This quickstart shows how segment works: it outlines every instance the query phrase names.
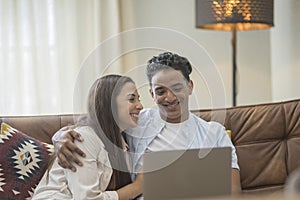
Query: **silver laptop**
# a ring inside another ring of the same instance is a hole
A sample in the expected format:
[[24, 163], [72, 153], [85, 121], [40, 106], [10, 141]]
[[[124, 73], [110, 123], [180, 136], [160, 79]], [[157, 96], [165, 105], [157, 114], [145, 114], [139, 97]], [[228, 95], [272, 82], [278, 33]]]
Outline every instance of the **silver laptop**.
[[226, 196], [231, 194], [231, 147], [223, 147], [221, 148], [198, 149], [186, 150], [165, 151], [145, 153], [143, 160], [144, 177], [143, 194], [145, 200], [159, 200], [190, 199], [202, 197]]

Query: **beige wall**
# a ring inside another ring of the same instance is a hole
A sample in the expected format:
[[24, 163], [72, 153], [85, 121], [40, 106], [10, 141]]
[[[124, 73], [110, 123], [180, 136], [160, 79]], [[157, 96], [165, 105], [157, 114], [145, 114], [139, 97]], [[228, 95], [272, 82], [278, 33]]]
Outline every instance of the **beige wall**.
[[272, 90], [273, 100], [275, 101], [291, 99], [300, 98], [300, 88], [299, 90], [300, 82], [300, 22], [299, 24], [300, 15], [299, 11], [300, 7], [300, 0], [276, 0], [275, 3], [275, 19], [276, 27], [271, 32], [271, 42], [272, 52], [271, 56], [272, 60]]
[[[195, 40], [198, 44], [202, 45], [211, 57], [216, 66], [219, 73], [224, 84], [225, 99], [225, 106], [232, 106], [232, 74], [231, 33], [222, 31], [212, 31], [199, 29], [195, 28], [195, 0], [134, 0], [135, 4], [136, 23], [136, 27], [155, 27], [166, 28], [178, 31]], [[238, 32], [237, 53], [237, 62], [238, 72], [237, 76], [238, 82], [238, 88], [237, 105], [268, 102], [272, 101], [272, 86], [271, 69], [270, 30], [257, 31]], [[203, 108], [214, 107], [210, 93], [212, 89], [207, 87], [206, 82], [199, 73], [193, 73], [192, 76], [196, 84], [195, 93], [191, 101], [191, 108]], [[146, 50], [138, 53], [139, 63], [142, 64], [154, 54], [158, 53], [155, 51]], [[147, 106], [153, 103], [146, 98], [143, 102]], [[189, 47], [178, 45], [178, 52], [183, 48]], [[219, 98], [224, 98], [221, 94]], [[175, 43], [178, 41], [171, 41]]]

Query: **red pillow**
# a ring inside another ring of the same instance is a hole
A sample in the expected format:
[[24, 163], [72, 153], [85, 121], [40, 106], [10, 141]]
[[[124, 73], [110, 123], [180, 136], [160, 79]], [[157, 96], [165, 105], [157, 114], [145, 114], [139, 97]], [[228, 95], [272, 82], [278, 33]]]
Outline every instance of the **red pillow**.
[[35, 188], [48, 167], [48, 162], [53, 152], [53, 146], [49, 144], [44, 143], [25, 134], [4, 123], [1, 124], [0, 139], [0, 199], [10, 199], [21, 200], [30, 199], [33, 193]]

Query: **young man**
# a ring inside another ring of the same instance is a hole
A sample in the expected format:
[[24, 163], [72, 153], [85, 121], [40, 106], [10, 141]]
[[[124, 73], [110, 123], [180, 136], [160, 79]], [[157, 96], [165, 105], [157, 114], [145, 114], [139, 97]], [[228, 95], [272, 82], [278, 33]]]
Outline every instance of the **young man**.
[[[224, 128], [221, 124], [214, 122], [207, 122], [196, 116], [189, 111], [189, 97], [192, 93], [193, 89], [193, 83], [189, 76], [192, 71], [192, 67], [187, 59], [178, 55], [169, 52], [165, 52], [149, 60], [147, 66], [147, 75], [150, 86], [150, 93], [159, 109], [145, 109], [141, 111], [137, 128], [126, 130], [126, 137], [130, 151], [134, 152], [132, 157], [134, 170], [138, 171], [143, 153], [150, 151], [172, 150], [181, 149], [206, 148], [221, 147], [228, 146], [232, 148], [232, 193], [235, 194], [241, 191], [239, 170], [235, 148], [226, 133]], [[60, 164], [64, 167], [75, 170], [74, 166], [67, 159], [73, 160], [80, 165], [80, 161], [69, 151], [74, 151], [84, 156], [84, 153], [72, 143], [73, 138], [79, 138], [79, 135], [73, 131], [66, 132], [69, 134], [57, 134], [62, 136], [54, 136], [54, 143], [58, 138], [67, 138], [66, 142], [60, 144], [58, 155], [60, 159]]]

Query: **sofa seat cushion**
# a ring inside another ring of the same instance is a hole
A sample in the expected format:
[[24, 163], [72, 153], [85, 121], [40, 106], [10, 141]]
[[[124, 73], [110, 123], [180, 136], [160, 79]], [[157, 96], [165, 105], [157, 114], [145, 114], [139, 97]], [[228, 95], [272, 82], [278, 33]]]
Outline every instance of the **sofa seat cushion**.
[[39, 141], [16, 129], [7, 124], [1, 123], [0, 140], [0, 199], [30, 199], [33, 192], [39, 181], [45, 172], [48, 166], [48, 162], [53, 151], [53, 146]]

